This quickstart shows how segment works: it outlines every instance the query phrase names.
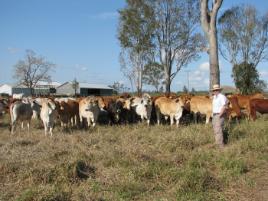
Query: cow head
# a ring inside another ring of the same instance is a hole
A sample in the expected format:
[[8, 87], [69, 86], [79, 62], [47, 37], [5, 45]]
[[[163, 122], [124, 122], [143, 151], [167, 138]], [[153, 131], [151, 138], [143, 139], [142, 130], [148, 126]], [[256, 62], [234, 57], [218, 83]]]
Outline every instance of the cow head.
[[180, 97], [173, 99], [175, 103], [177, 103], [179, 107], [184, 108], [185, 106], [185, 101]]
[[86, 98], [86, 102], [87, 108], [84, 110], [89, 111], [90, 111], [94, 108], [98, 107], [99, 109], [99, 99], [95, 97], [91, 96], [92, 97], [88, 97]]
[[106, 109], [105, 108], [105, 103], [103, 98], [101, 97], [97, 97], [98, 103], [99, 108], [102, 110]]
[[134, 99], [136, 98], [133, 97], [131, 98], [124, 99], [124, 101], [122, 101], [123, 105], [123, 108], [129, 110], [130, 110], [132, 105], [134, 104]]
[[49, 109], [49, 114], [52, 114], [55, 110], [56, 112], [56, 105], [51, 99], [47, 99], [47, 105]]

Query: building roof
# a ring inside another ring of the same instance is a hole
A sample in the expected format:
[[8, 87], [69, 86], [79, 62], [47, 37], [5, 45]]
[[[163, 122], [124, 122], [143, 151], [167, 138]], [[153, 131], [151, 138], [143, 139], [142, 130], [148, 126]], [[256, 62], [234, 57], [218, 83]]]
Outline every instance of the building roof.
[[81, 88], [85, 88], [100, 89], [112, 89], [112, 88], [104, 84], [97, 84], [83, 83], [79, 83], [79, 87]]
[[[95, 84], [80, 82], [79, 84], [79, 88], [83, 88], [96, 89], [108, 89], [112, 90], [114, 89], [104, 84]], [[59, 86], [56, 87], [58, 88], [67, 84], [72, 84], [72, 82], [66, 82], [64, 83]]]
[[42, 86], [47, 85], [52, 86], [56, 86], [56, 87], [61, 85], [61, 83], [54, 81], [46, 82], [48, 81], [39, 81], [37, 82], [37, 86], [40, 85], [44, 85]]
[[7, 83], [5, 84], [1, 84], [1, 88], [3, 86], [8, 86], [14, 88], [28, 88], [24, 85], [22, 85], [17, 83], [9, 84], [11, 83]]
[[[56, 87], [61, 85], [61, 83], [53, 81], [49, 82], [43, 81], [39, 81], [36, 86], [36, 87], [41, 86], [56, 86]], [[9, 84], [11, 83], [7, 83], [5, 84], [1, 84], [0, 86], [2, 86], [6, 85], [14, 88], [28, 88], [28, 87], [22, 84], [15, 83]]]

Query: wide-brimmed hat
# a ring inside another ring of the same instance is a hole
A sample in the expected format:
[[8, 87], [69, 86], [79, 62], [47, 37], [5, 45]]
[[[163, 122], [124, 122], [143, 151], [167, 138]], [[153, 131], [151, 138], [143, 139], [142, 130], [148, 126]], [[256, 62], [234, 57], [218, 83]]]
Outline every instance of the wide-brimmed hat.
[[215, 84], [215, 86], [214, 84], [211, 90], [212, 91], [222, 90], [222, 89], [219, 84]]

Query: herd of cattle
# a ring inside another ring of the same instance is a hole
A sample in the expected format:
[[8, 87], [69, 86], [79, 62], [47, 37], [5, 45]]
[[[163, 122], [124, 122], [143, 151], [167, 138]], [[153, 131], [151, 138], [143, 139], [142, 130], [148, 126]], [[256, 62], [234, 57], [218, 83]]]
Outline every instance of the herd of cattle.
[[[164, 119], [170, 121], [170, 125], [174, 125], [174, 119], [178, 127], [181, 118], [185, 115], [193, 114], [195, 121], [198, 113], [206, 117], [206, 123], [209, 123], [212, 113], [212, 99], [208, 96], [195, 96], [187, 94], [178, 96], [174, 95], [170, 96], [151, 96], [145, 92], [141, 97], [125, 95], [121, 96], [105, 96], [107, 97], [94, 96], [74, 98], [70, 97], [64, 98], [55, 98], [51, 97], [41, 98], [29, 98], [18, 97], [0, 98], [0, 114], [5, 113], [9, 113], [10, 117], [10, 121], [11, 133], [14, 133], [17, 122], [21, 122], [22, 128], [25, 121], [29, 132], [31, 120], [35, 118], [42, 120], [46, 136], [48, 132], [52, 135], [53, 128], [56, 122], [60, 122], [61, 127], [86, 127], [95, 126], [102, 118], [106, 119], [108, 124], [123, 124], [132, 123], [140, 121], [146, 121], [148, 125], [156, 123], [159, 125]], [[256, 120], [256, 112], [263, 114], [268, 112], [268, 100], [260, 93], [250, 95], [234, 95], [228, 96], [229, 104], [227, 115], [229, 119], [238, 118], [245, 116], [249, 119]]]

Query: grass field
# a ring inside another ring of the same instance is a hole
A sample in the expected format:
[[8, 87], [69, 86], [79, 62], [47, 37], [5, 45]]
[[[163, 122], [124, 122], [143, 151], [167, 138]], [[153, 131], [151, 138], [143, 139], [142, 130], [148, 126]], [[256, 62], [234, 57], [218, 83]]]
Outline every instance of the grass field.
[[7, 119], [0, 118], [0, 201], [14, 200], [19, 201], [69, 201], [110, 200], [152, 200], [167, 201], [172, 200], [187, 201], [260, 200], [259, 190], [260, 186], [259, 182], [265, 182], [261, 186], [268, 185], [261, 177], [268, 176], [266, 170], [268, 166], [268, 120], [267, 116], [259, 119], [255, 122], [249, 122], [243, 121], [239, 124], [232, 124], [228, 127], [229, 141], [225, 149], [221, 150], [213, 146], [214, 140], [211, 125], [206, 126], [202, 124], [176, 127], [165, 126], [147, 126], [142, 124], [123, 126], [98, 126], [94, 129], [62, 131], [57, 126], [53, 137], [46, 137], [36, 121], [30, 134], [23, 131], [12, 136], [9, 132]]

